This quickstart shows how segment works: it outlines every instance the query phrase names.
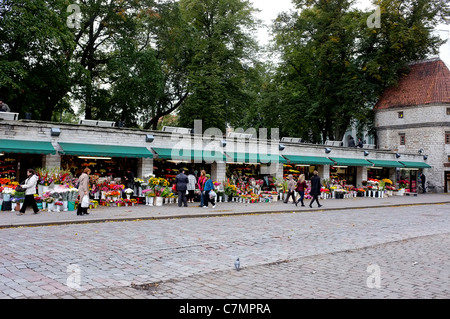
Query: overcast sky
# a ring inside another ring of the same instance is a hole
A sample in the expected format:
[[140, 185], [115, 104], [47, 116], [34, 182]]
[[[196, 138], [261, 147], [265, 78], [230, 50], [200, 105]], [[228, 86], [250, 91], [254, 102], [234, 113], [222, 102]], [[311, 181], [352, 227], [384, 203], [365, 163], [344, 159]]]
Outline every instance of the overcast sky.
[[[280, 12], [292, 10], [295, 8], [290, 0], [252, 0], [254, 7], [261, 10], [257, 17], [262, 20], [264, 24], [270, 25]], [[450, 25], [446, 25], [439, 25], [437, 29], [441, 38], [448, 39], [447, 43], [441, 48], [440, 57], [447, 65], [450, 69]], [[268, 29], [261, 29], [258, 33], [258, 37], [261, 45], [264, 45], [268, 43], [269, 39]], [[356, 0], [356, 6], [361, 9], [375, 9], [370, 0]]]

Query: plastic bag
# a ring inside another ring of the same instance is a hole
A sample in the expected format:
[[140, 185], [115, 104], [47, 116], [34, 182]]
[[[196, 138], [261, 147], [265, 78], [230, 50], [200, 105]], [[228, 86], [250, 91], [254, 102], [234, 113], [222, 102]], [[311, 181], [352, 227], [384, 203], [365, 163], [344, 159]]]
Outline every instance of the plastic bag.
[[216, 191], [211, 190], [209, 193], [209, 195], [211, 199], [216, 197], [218, 195], [214, 192]]
[[84, 208], [88, 208], [90, 203], [89, 197], [88, 195], [84, 195], [84, 196], [81, 203], [81, 207]]

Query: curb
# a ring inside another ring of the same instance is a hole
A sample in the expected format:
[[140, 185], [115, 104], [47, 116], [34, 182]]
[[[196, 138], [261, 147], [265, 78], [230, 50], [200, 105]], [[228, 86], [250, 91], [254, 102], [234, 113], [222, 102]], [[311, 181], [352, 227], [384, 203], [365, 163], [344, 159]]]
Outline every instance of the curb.
[[48, 222], [38, 222], [34, 223], [30, 222], [20, 224], [0, 225], [0, 229], [28, 227], [40, 227], [53, 226], [77, 224], [88, 224], [112, 222], [127, 222], [134, 221], [157, 220], [177, 219], [196, 218], [210, 218], [234, 216], [254, 215], [273, 214], [287, 214], [298, 213], [321, 212], [332, 211], [366, 209], [373, 209], [391, 207], [423, 206], [430, 205], [441, 205], [450, 204], [450, 201], [441, 201], [443, 202], [422, 203], [400, 204], [391, 204], [372, 206], [343, 207], [321, 208], [312, 208], [305, 210], [296, 208], [291, 210], [281, 210], [259, 211], [234, 212], [224, 213], [209, 213], [189, 214], [165, 216], [153, 216], [113, 218], [103, 218], [84, 220], [71, 220]]

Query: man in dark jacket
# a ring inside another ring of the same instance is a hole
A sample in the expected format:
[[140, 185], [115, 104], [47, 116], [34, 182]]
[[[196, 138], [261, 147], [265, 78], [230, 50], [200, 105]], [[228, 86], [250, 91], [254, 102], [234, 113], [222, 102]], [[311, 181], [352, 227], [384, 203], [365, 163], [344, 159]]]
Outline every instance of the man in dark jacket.
[[5, 102], [4, 104], [4, 99], [2, 98], [0, 98], [0, 112], [9, 112], [11, 111], [9, 107]]
[[313, 174], [314, 174], [311, 179], [311, 189], [310, 194], [313, 198], [309, 206], [312, 208], [312, 205], [314, 201], [316, 201], [318, 205], [318, 207], [321, 207], [323, 205], [320, 205], [318, 198], [319, 194], [320, 196], [321, 190], [320, 178], [318, 175], [318, 171], [316, 170], [314, 170]]
[[184, 207], [188, 207], [187, 202], [187, 198], [186, 194], [187, 190], [187, 185], [189, 181], [187, 176], [184, 174], [184, 170], [181, 170], [179, 174], [175, 177], [176, 190], [178, 193], [178, 206], [181, 207], [184, 203]]

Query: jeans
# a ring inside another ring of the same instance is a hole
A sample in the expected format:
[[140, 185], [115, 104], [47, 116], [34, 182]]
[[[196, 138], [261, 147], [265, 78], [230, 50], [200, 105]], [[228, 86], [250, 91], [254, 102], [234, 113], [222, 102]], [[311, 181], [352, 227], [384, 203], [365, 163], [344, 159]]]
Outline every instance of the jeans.
[[299, 191], [300, 196], [300, 200], [299, 198], [298, 202], [301, 202], [302, 206], [304, 206], [304, 201], [303, 203], [304, 197], [304, 191]]

